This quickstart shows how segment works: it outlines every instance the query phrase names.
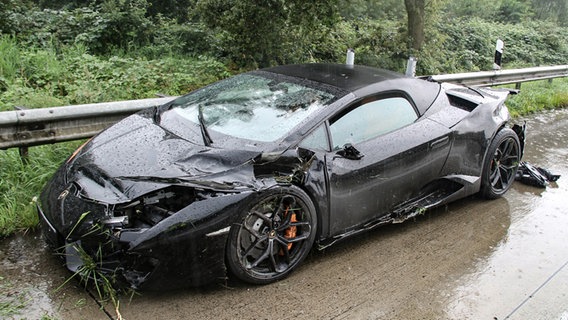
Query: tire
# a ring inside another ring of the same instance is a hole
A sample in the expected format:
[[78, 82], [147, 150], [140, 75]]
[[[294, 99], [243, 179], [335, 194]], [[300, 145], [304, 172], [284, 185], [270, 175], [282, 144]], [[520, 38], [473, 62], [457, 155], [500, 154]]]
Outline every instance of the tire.
[[293, 186], [288, 186], [268, 190], [260, 194], [258, 198], [244, 210], [238, 223], [232, 226], [229, 233], [226, 254], [227, 264], [231, 273], [241, 280], [253, 284], [268, 284], [284, 278], [290, 274], [308, 255], [314, 242], [317, 228], [317, 218], [315, 208], [309, 197], [300, 188]]
[[508, 128], [504, 128], [498, 132], [492, 141], [488, 149], [486, 158], [484, 162], [480, 193], [484, 198], [491, 199], [495, 199], [500, 197], [508, 191], [514, 180], [520, 161], [520, 143], [518, 137], [514, 131]]

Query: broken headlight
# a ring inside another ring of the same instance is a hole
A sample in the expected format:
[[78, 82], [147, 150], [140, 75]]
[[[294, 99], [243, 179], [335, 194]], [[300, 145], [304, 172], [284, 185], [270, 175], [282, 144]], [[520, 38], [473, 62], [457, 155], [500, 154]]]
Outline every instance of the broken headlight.
[[170, 187], [146, 195], [130, 203], [115, 207], [114, 213], [114, 217], [103, 222], [111, 227], [116, 227], [136, 229], [146, 229], [155, 225], [194, 202], [197, 198], [195, 190], [191, 188], [177, 187]]

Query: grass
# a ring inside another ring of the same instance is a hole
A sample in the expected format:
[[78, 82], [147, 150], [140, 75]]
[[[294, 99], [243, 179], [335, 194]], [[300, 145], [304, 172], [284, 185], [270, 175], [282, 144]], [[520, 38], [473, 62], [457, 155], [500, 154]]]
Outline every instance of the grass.
[[41, 146], [30, 148], [27, 164], [22, 162], [17, 149], [0, 150], [0, 195], [0, 237], [9, 235], [18, 231], [24, 231], [37, 225], [38, 219], [35, 207], [35, 202], [43, 186], [63, 161], [82, 142], [71, 142], [61, 144]]
[[[127, 57], [110, 56], [104, 57], [90, 55], [82, 45], [67, 46], [56, 50], [55, 47], [29, 48], [23, 47], [15, 38], [5, 35], [0, 35], [0, 112], [13, 110], [16, 105], [28, 108], [37, 108], [156, 97], [157, 93], [176, 95], [185, 93], [230, 75], [227, 67], [210, 57], [189, 57], [173, 56], [163, 57], [158, 60], [148, 60], [142, 57], [136, 57], [134, 53]], [[30, 148], [29, 163], [23, 164], [16, 149], [0, 150], [0, 224], [0, 238], [18, 231], [24, 231], [36, 225], [38, 221], [34, 203], [43, 186], [63, 160], [77, 147], [80, 142], [71, 142]]]
[[[121, 293], [115, 286], [115, 280], [114, 275], [109, 275], [100, 271], [98, 266], [102, 259], [102, 245], [100, 245], [95, 258], [91, 257], [81, 246], [74, 244], [67, 244], [72, 246], [79, 256], [82, 264], [73, 275], [66, 280], [59, 288], [61, 288], [75, 277], [78, 277], [80, 282], [84, 284], [86, 289], [91, 284], [95, 289], [100, 303], [109, 302], [113, 305], [114, 310], [117, 316], [117, 320], [123, 320], [122, 316], [120, 312], [120, 301], [119, 294]], [[132, 294], [136, 293], [132, 290], [128, 292]], [[76, 223], [79, 224], [81, 219]]]
[[521, 86], [520, 94], [508, 97], [507, 105], [513, 118], [530, 114], [546, 110], [564, 108], [568, 107], [568, 78], [559, 78], [557, 79], [553, 79], [550, 83], [548, 80], [523, 83]]
[[0, 297], [0, 318], [6, 318], [14, 316], [19, 315], [29, 302], [31, 298], [28, 297], [26, 292], [21, 292], [14, 290], [12, 284], [4, 278], [5, 277], [0, 276], [0, 287], [2, 294]]

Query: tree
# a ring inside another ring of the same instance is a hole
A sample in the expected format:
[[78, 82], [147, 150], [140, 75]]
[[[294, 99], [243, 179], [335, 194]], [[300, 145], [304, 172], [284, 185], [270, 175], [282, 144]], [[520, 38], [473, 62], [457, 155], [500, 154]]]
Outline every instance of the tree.
[[410, 49], [417, 51], [421, 51], [425, 38], [424, 32], [425, 22], [425, 0], [405, 0], [405, 4], [408, 17], [408, 35], [410, 42]]

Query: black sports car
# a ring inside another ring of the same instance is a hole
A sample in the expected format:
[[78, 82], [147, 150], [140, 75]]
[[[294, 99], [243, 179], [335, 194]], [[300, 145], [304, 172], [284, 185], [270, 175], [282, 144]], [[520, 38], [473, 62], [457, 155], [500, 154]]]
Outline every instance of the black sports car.
[[512, 183], [523, 152], [523, 128], [514, 131], [508, 126], [509, 114], [504, 102], [509, 92], [436, 83], [370, 67], [327, 64], [306, 64], [274, 67], [235, 76], [180, 97], [165, 105], [132, 115], [94, 137], [75, 152], [58, 170], [41, 195], [38, 208], [42, 229], [49, 244], [64, 251], [67, 268], [77, 272], [88, 263], [99, 272], [111, 276], [118, 284], [143, 289], [160, 289], [184, 286], [197, 286], [226, 279], [227, 271], [245, 282], [263, 284], [282, 279], [298, 266], [313, 247], [324, 248], [343, 238], [384, 224], [400, 222], [422, 213], [428, 208], [477, 193], [489, 199], [504, 195]]

